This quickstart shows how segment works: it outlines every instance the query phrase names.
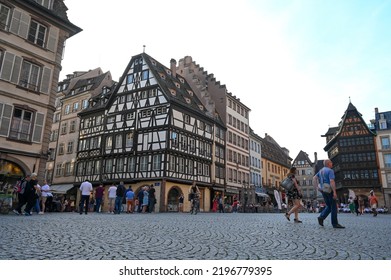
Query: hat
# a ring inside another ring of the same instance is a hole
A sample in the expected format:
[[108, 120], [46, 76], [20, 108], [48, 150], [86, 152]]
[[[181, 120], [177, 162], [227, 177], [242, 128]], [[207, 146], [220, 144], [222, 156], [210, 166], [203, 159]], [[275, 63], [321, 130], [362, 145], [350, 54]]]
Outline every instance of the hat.
[[31, 177], [37, 177], [37, 173], [33, 173], [32, 172]]
[[373, 189], [372, 191], [371, 189], [370, 193], [374, 193]]

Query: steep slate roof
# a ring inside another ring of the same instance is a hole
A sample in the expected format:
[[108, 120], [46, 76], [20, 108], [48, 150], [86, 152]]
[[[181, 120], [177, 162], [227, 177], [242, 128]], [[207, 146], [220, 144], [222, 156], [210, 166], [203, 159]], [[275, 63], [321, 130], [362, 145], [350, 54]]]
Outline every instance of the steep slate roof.
[[286, 167], [288, 168], [292, 167], [288, 164], [288, 160], [290, 161], [292, 160], [283, 150], [271, 136], [267, 135], [266, 134], [265, 138], [260, 137], [261, 143], [261, 153], [263, 158], [267, 159]]
[[[185, 108], [191, 108], [192, 111], [210, 119], [212, 119], [207, 113], [207, 111], [205, 107], [195, 94], [190, 86], [187, 82], [185, 78], [181, 76], [176, 73], [172, 73], [170, 68], [166, 67], [162, 64], [150, 56], [145, 53], [141, 53], [132, 57], [121, 78], [109, 101], [107, 106], [109, 106], [113, 101], [118, 90], [126, 77], [129, 70], [132, 65], [137, 58], [142, 57], [144, 62], [146, 62], [152, 74], [165, 95], [170, 102], [178, 105]], [[176, 91], [175, 95], [171, 94], [171, 89]], [[180, 85], [179, 89], [176, 85], [176, 83]], [[187, 103], [186, 99], [191, 100]], [[188, 92], [193, 92], [193, 95], [192, 95]]]
[[[203, 115], [206, 115], [206, 109], [198, 98], [195, 94], [190, 86], [187, 82], [185, 78], [181, 76], [176, 73], [171, 73], [171, 70], [160, 63], [145, 53], [141, 53], [144, 59], [150, 68], [158, 83], [167, 95], [170, 101], [181, 105], [187, 107], [191, 107], [193, 110], [198, 111]], [[172, 95], [169, 89], [173, 89], [177, 91], [177, 95]], [[175, 82], [181, 85], [180, 88], [177, 88]], [[189, 104], [185, 98], [191, 99]], [[171, 74], [171, 75], [167, 73], [167, 69]], [[166, 76], [162, 79], [161, 75]], [[194, 93], [190, 95], [189, 91]], [[153, 60], [156, 63], [152, 63]]]
[[347, 109], [342, 117], [342, 119], [339, 124], [337, 128], [337, 130], [334, 134], [333, 138], [328, 142], [324, 148], [325, 151], [327, 151], [331, 145], [333, 145], [340, 134], [342, 130], [343, 124], [344, 124], [346, 119], [352, 112], [358, 116], [363, 124], [367, 127], [368, 131], [375, 136], [376, 134], [369, 128], [364, 120], [363, 121], [362, 115], [363, 114], [359, 113], [355, 106], [354, 106], [350, 101]]
[[311, 165], [313, 164], [309, 158], [308, 154], [301, 150], [297, 156], [296, 157], [294, 161], [294, 162], [301, 161], [306, 161]]
[[86, 86], [84, 87], [91, 86], [84, 91], [82, 92], [88, 91], [92, 91], [97, 88], [99, 87], [99, 86], [105, 78], [106, 76], [109, 72], [107, 72], [100, 75], [94, 77], [83, 79], [78, 80], [74, 86], [70, 89], [65, 97], [73, 96], [79, 93], [72, 94], [74, 95], [71, 94], [73, 90], [77, 91], [80, 88]]
[[323, 135], [320, 136], [325, 137], [332, 135], [331, 136], [337, 133], [339, 129], [339, 127], [330, 127], [327, 132]]
[[114, 95], [116, 84], [114, 84], [107, 93], [102, 93], [98, 94], [95, 96], [90, 98], [89, 103], [90, 105], [93, 104], [92, 106], [88, 107], [81, 111], [78, 115], [80, 116], [91, 113], [91, 112], [96, 111], [104, 110], [106, 107], [111, 96]]

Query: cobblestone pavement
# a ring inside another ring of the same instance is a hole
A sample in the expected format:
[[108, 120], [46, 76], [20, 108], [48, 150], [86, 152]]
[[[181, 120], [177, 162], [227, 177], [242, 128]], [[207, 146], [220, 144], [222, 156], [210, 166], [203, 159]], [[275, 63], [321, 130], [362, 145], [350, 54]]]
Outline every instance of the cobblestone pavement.
[[339, 214], [339, 221], [347, 229], [333, 229], [330, 223], [330, 216], [325, 222], [325, 227], [320, 227], [317, 222], [317, 214], [306, 213], [300, 214], [303, 224], [288, 222], [282, 214], [272, 213], [237, 214], [202, 213], [191, 215], [187, 213], [127, 214], [118, 215], [89, 213], [88, 215], [75, 213], [50, 213], [43, 215], [19, 216], [12, 214], [0, 215], [0, 259], [5, 260], [57, 259], [62, 260], [124, 260], [128, 259], [153, 260], [197, 259], [202, 260], [246, 260], [250, 259], [277, 260], [326, 260], [330, 259], [341, 260], [391, 260], [391, 215], [379, 215], [375, 218], [370, 215], [356, 216], [352, 214]]

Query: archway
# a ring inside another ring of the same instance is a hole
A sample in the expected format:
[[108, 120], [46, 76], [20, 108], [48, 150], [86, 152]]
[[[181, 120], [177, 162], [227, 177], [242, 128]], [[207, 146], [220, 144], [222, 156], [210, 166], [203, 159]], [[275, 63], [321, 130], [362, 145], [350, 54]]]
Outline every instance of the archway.
[[176, 187], [172, 187], [168, 193], [167, 200], [167, 211], [170, 212], [178, 212], [179, 210], [179, 198], [181, 193], [179, 189]]
[[25, 175], [24, 171], [23, 171], [22, 167], [15, 163], [4, 159], [0, 159], [0, 192], [11, 194], [13, 191], [13, 187], [19, 179], [23, 178]]

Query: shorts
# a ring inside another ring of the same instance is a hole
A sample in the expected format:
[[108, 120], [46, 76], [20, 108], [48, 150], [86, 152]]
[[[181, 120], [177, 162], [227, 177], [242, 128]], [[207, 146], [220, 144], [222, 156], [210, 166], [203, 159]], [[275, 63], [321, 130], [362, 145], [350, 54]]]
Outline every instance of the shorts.
[[117, 198], [109, 198], [108, 205], [110, 206], [114, 206], [115, 204], [115, 199]]

